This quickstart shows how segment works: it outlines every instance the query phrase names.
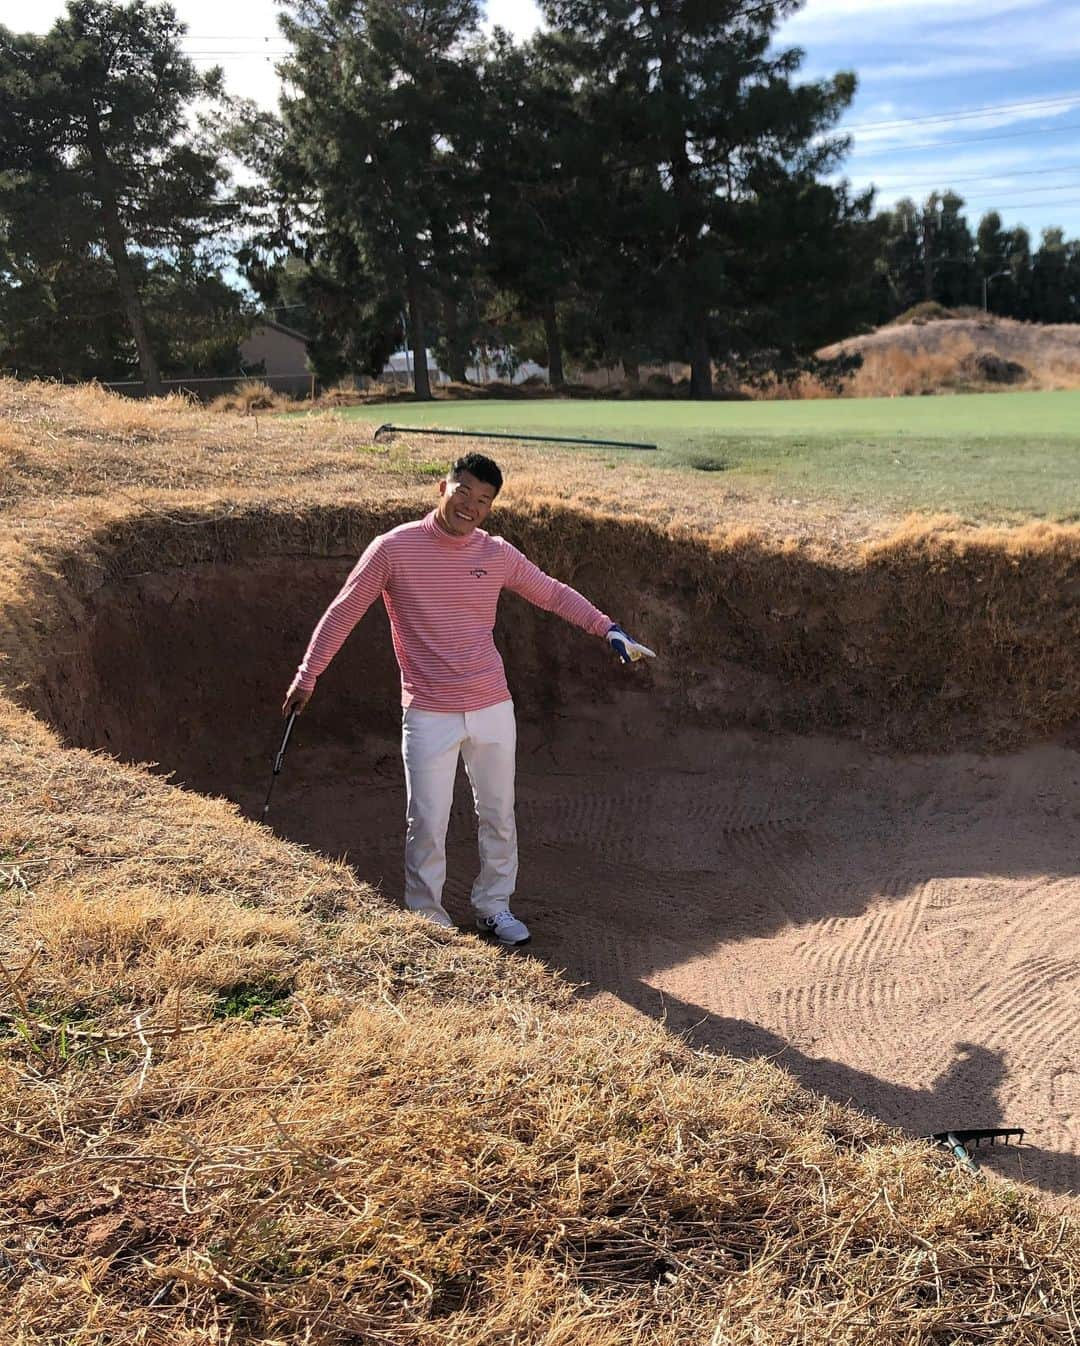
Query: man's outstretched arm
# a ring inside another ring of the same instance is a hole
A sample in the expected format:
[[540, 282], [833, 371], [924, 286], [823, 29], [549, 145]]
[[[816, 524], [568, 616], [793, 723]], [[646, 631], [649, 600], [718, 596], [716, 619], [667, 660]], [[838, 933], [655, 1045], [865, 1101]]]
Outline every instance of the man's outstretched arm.
[[314, 690], [317, 679], [330, 663], [347, 637], [385, 587], [391, 570], [382, 538], [376, 538], [365, 551], [316, 626], [303, 659], [287, 692], [282, 710], [285, 716], [292, 711], [302, 711]]
[[619, 626], [575, 589], [549, 576], [514, 547], [506, 544], [510, 556], [505, 586], [537, 606], [554, 613], [594, 635], [605, 637], [623, 662], [630, 662], [643, 657], [655, 657], [653, 651], [635, 641]]

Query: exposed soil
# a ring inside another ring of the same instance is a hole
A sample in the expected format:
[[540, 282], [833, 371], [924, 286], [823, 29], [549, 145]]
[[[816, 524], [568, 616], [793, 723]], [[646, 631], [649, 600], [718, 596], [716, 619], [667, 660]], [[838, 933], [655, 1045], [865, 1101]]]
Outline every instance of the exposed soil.
[[[1080, 1193], [1080, 756], [1066, 745], [1039, 745], [1011, 755], [885, 756], [856, 742], [747, 728], [769, 682], [745, 667], [721, 666], [692, 686], [663, 669], [622, 669], [596, 641], [514, 601], [505, 605], [498, 634], [518, 706], [521, 878], [514, 908], [534, 929], [529, 952], [632, 1011], [658, 1015], [704, 1048], [774, 1057], [809, 1086], [920, 1134], [955, 1127], [1022, 1125], [1028, 1142], [1019, 1152], [979, 1152], [988, 1165], [1061, 1196]], [[277, 707], [310, 630], [348, 568], [348, 560], [280, 559], [141, 575], [100, 589], [88, 624], [74, 635], [40, 691], [50, 717], [75, 743], [158, 764], [190, 788], [231, 797], [252, 818], [260, 813], [280, 732]], [[397, 677], [382, 608], [370, 612], [325, 677], [295, 736], [274, 794], [269, 821], [280, 833], [349, 861], [392, 902], [399, 901], [404, 790], [397, 741]], [[476, 861], [471, 808], [462, 777], [450, 831], [447, 907], [465, 926]]]

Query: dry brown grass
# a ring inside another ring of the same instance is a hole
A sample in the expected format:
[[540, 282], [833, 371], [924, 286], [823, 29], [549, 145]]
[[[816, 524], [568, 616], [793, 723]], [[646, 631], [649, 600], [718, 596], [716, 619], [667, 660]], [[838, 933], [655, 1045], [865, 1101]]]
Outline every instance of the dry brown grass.
[[[233, 804], [183, 792], [138, 767], [67, 747], [30, 711], [46, 665], [68, 669], [88, 597], [131, 570], [229, 559], [252, 546], [348, 551], [360, 521], [418, 507], [430, 494], [429, 445], [374, 451], [365, 429], [329, 418], [271, 422], [170, 404], [121, 403], [97, 391], [0, 384], [3, 531], [0, 551], [0, 919], [0, 1285], [0, 1334], [13, 1343], [369, 1343], [549, 1346], [759, 1346], [1077, 1342], [1080, 1230], [1016, 1190], [969, 1177], [942, 1154], [804, 1091], [768, 1062], [741, 1063], [691, 1051], [659, 1026], [595, 1008], [535, 961], [508, 957], [388, 909], [352, 872], [241, 818]], [[916, 522], [886, 541], [887, 521], [843, 517], [821, 545], [821, 515], [770, 512], [766, 498], [733, 498], [722, 483], [658, 486], [645, 467], [616, 484], [601, 461], [509, 451], [509, 507], [546, 557], [589, 561], [590, 549], [633, 536], [643, 560], [675, 547], [687, 600], [705, 627], [733, 596], [710, 588], [733, 579], [747, 618], [785, 566], [795, 588], [833, 573], [837, 589], [802, 593], [806, 640], [837, 593], [864, 599], [844, 578], [900, 573], [905, 592], [938, 586], [891, 631], [898, 651], [935, 607], [977, 589], [986, 621], [969, 625], [964, 662], [993, 647], [1006, 662], [1024, 615], [1055, 679], [1072, 627], [1040, 635], [1080, 554], [1076, 529], [1035, 529], [998, 535]], [[802, 618], [783, 603], [778, 658], [806, 658]], [[703, 590], [691, 559], [717, 557]], [[640, 522], [601, 516], [628, 499]], [[855, 633], [859, 607], [830, 609]], [[227, 1017], [227, 1006], [248, 1003], [251, 1018]]]
[[231, 392], [215, 398], [209, 405], [212, 412], [238, 412], [242, 414], [253, 414], [257, 412], [286, 412], [295, 408], [297, 404], [294, 400], [274, 390], [271, 386], [260, 380], [255, 379], [242, 382]]
[[844, 396], [906, 396], [937, 392], [993, 390], [1002, 386], [986, 380], [971, 365], [972, 356], [987, 355], [1018, 363], [1029, 373], [1019, 386], [1033, 391], [1080, 388], [1080, 328], [1075, 325], [1043, 325], [977, 314], [886, 326], [866, 336], [849, 339], [819, 352], [828, 358], [840, 353], [860, 352], [864, 364], [844, 386]]
[[921, 395], [966, 387], [972, 382], [963, 375], [964, 362], [976, 353], [976, 346], [969, 336], [959, 334], [933, 351], [898, 347], [872, 350], [864, 353], [864, 363], [845, 386], [846, 394], [855, 397], [904, 396]]

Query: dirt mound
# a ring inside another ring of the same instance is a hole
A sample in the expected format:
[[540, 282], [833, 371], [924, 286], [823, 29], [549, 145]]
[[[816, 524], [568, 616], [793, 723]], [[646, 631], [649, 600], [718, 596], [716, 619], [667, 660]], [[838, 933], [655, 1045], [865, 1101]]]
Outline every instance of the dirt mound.
[[939, 317], [883, 326], [876, 331], [839, 342], [818, 352], [824, 358], [856, 353], [863, 355], [863, 366], [844, 387], [847, 396], [898, 395], [942, 391], [972, 391], [1023, 382], [1034, 388], [1070, 388], [1080, 386], [1080, 324], [1041, 325], [987, 315]]

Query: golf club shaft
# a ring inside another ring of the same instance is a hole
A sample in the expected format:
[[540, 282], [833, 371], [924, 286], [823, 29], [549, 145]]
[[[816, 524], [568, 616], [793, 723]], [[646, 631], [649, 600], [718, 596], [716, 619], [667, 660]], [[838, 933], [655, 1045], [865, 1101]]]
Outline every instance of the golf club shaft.
[[280, 746], [274, 761], [271, 779], [262, 813], [262, 822], [266, 820], [274, 783], [282, 768], [285, 754], [298, 712], [294, 710], [290, 714], [287, 721]]

